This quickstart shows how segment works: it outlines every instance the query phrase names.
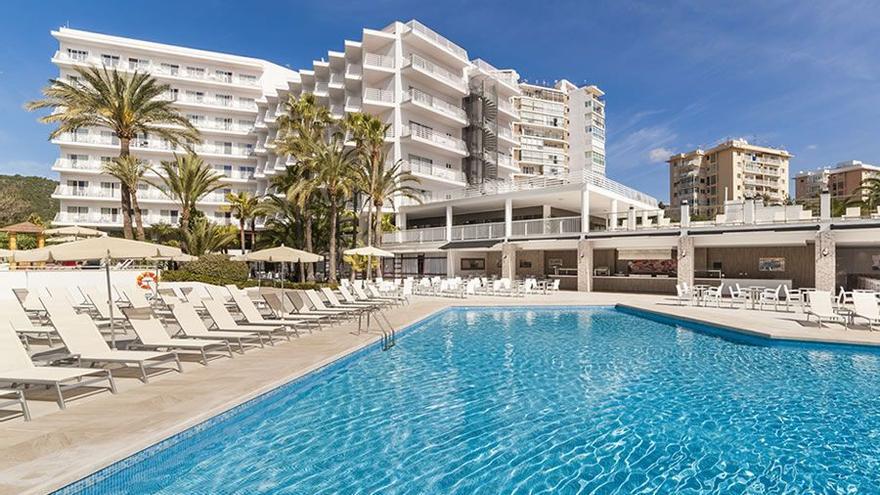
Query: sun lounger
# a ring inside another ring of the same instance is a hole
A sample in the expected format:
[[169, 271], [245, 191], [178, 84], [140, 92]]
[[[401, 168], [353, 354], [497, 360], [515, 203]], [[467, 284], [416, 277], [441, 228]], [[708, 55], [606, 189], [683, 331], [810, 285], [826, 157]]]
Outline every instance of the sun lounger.
[[132, 307], [137, 308], [151, 308], [152, 306], [147, 299], [143, 290], [139, 288], [131, 287], [125, 287], [120, 290], [128, 304]]
[[12, 289], [13, 293], [28, 314], [38, 318], [42, 322], [44, 323], [48, 321], [45, 309], [40, 302], [38, 296], [35, 291], [31, 291], [27, 289]]
[[344, 303], [339, 300], [333, 290], [328, 287], [323, 287], [321, 290], [324, 295], [331, 306], [337, 308], [369, 310], [375, 309], [379, 307], [379, 305], [374, 303], [364, 302]]
[[331, 315], [341, 319], [355, 316], [355, 312], [349, 309], [329, 308], [323, 304], [323, 302], [314, 290], [298, 290], [293, 292], [299, 297], [302, 302], [301, 306], [297, 308], [301, 313], [308, 314], [322, 314]]
[[16, 405], [20, 408], [25, 421], [30, 421], [31, 419], [30, 412], [27, 405], [23, 391], [18, 389], [4, 389], [0, 388], [0, 408], [4, 408]]
[[219, 342], [208, 340], [174, 338], [169, 336], [163, 325], [148, 309], [126, 308], [123, 313], [130, 323], [140, 342], [139, 347], [157, 350], [177, 351], [182, 350], [191, 350], [200, 352], [203, 364], [208, 366], [208, 354], [211, 349], [225, 349], [231, 359], [233, 356], [229, 342], [224, 340]]
[[99, 326], [108, 325], [111, 319], [110, 304], [113, 304], [112, 311], [114, 322], [120, 327], [124, 326], [126, 319], [115, 302], [109, 303], [106, 290], [101, 291], [96, 287], [88, 287], [82, 290], [90, 306], [94, 310], [94, 314], [98, 317], [92, 319]]
[[[304, 314], [299, 312], [293, 302], [283, 303], [281, 298], [280, 293], [265, 293], [262, 298], [271, 311], [274, 317], [283, 320], [290, 320], [314, 326], [320, 327], [323, 322], [328, 322], [331, 320], [330, 315], [310, 314]], [[271, 318], [267, 321], [274, 321]]]
[[0, 318], [4, 319], [9, 322], [12, 327], [20, 337], [24, 337], [24, 344], [26, 348], [30, 349], [29, 337], [45, 338], [49, 346], [53, 346], [53, 337], [57, 337], [54, 327], [48, 326], [35, 326], [32, 321], [18, 301], [11, 299], [0, 300]]
[[50, 298], [40, 298], [58, 334], [70, 353], [75, 356], [80, 362], [135, 365], [139, 368], [142, 381], [148, 382], [147, 368], [160, 369], [160, 365], [174, 363], [178, 372], [184, 372], [176, 352], [161, 352], [122, 350], [113, 349], [109, 347], [91, 318], [85, 314], [77, 314], [67, 302]]
[[230, 342], [236, 342], [241, 352], [244, 353], [244, 341], [249, 340], [259, 344], [260, 347], [264, 347], [262, 335], [258, 332], [244, 332], [213, 330], [209, 330], [201, 317], [189, 303], [181, 303], [174, 306], [172, 309], [173, 314], [181, 330], [181, 334], [188, 338], [216, 340], [224, 340]]
[[874, 327], [880, 325], [880, 306], [874, 293], [864, 292], [854, 292], [852, 295], [854, 307], [853, 314], [853, 318], [860, 318], [866, 320], [870, 330], [874, 330]]
[[[235, 309], [237, 306], [231, 295], [230, 291], [227, 287], [205, 284], [205, 288], [212, 299], [220, 302], [230, 309]], [[238, 290], [236, 286], [236, 291]]]
[[339, 286], [338, 289], [345, 302], [350, 304], [353, 303], [364, 302], [384, 306], [395, 305], [397, 302], [386, 299], [374, 299], [365, 297], [361, 298], [360, 296], [356, 297], [349, 291], [349, 289], [343, 286]]
[[243, 325], [236, 322], [223, 303], [212, 300], [207, 300], [203, 302], [205, 307], [217, 330], [225, 332], [230, 332], [255, 333], [267, 337], [270, 344], [274, 346], [274, 341], [273, 337], [277, 334], [282, 333], [290, 340], [289, 334], [287, 328], [280, 322], [260, 324], [253, 324], [249, 323]]
[[317, 318], [292, 314], [285, 315], [285, 318], [271, 319], [264, 318], [251, 299], [246, 295], [236, 290], [230, 290], [240, 313], [244, 318], [247, 325], [281, 325], [298, 335], [298, 327], [304, 327], [308, 328], [316, 324]]
[[[368, 292], [364, 292], [362, 288], [355, 287], [356, 293], [363, 297], [377, 299], [388, 299], [402, 305], [408, 303], [406, 297], [394, 294], [384, 294], [379, 291], [375, 285], [369, 284], [365, 284]], [[460, 296], [463, 291], [459, 288], [455, 289], [448, 289], [457, 296]]]
[[0, 324], [0, 383], [47, 386], [55, 389], [59, 408], [65, 409], [65, 399], [62, 392], [67, 389], [107, 382], [107, 387], [113, 394], [117, 391], [110, 371], [103, 369], [88, 369], [38, 366], [34, 365], [20, 341], [16, 333], [9, 324]]
[[832, 297], [831, 293], [827, 291], [815, 291], [809, 293], [805, 312], [808, 323], [812, 316], [816, 318], [820, 328], [822, 328], [822, 321], [841, 323], [846, 327], [846, 319], [833, 311]]

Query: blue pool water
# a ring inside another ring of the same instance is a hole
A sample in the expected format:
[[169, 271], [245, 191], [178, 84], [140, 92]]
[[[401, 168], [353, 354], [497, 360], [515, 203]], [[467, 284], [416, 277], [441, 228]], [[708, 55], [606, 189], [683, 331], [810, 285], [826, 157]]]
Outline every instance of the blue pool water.
[[794, 345], [776, 346], [682, 327], [609, 308], [525, 309], [456, 309], [439, 314], [412, 328], [391, 352], [370, 351], [298, 383], [291, 384], [200, 428], [65, 490], [72, 493], [190, 494], [475, 493], [694, 493], [878, 493], [880, 489], [880, 355], [870, 351]]

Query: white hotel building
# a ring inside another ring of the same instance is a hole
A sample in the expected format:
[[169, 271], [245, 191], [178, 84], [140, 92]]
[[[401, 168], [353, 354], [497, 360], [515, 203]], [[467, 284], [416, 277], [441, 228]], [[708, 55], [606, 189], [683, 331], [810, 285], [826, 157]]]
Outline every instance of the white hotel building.
[[[675, 282], [716, 284], [719, 276], [749, 286], [760, 283], [828, 289], [875, 283], [872, 251], [880, 258], [880, 210], [861, 218], [832, 218], [829, 195], [822, 196], [821, 207], [808, 211], [799, 206], [763, 207], [750, 200], [728, 201], [715, 220], [673, 222], [651, 197], [605, 177], [605, 108], [602, 91], [594, 86], [578, 87], [564, 80], [551, 89], [521, 83], [515, 70], [499, 70], [418, 22], [395, 22], [380, 30], [364, 29], [360, 41], [348, 41], [307, 70], [293, 71], [262, 60], [153, 43], [62, 28], [52, 33], [61, 44], [53, 59], [63, 77], [72, 77], [77, 66], [106, 65], [128, 71], [147, 70], [172, 87], [169, 98], [202, 132], [204, 141], [196, 151], [223, 175], [226, 187], [197, 205], [216, 222], [230, 222], [223, 207], [225, 192], [246, 190], [265, 195], [270, 178], [285, 169], [287, 158], [275, 155], [276, 120], [288, 96], [313, 92], [337, 119], [357, 110], [377, 115], [391, 125], [387, 137], [390, 159], [399, 160], [421, 181], [422, 203], [397, 202], [396, 223], [400, 230], [383, 236], [383, 247], [397, 254], [384, 268], [393, 275], [482, 275], [561, 278], [566, 289], [673, 293]], [[101, 162], [118, 155], [118, 143], [107, 129], [86, 129], [55, 140], [61, 154], [53, 169], [60, 173], [60, 185], [54, 195], [62, 203], [55, 224], [120, 228], [118, 183], [101, 172]], [[138, 193], [147, 223], [177, 223], [176, 205], [157, 190], [145, 185]], [[133, 154], [150, 161], [170, 159], [175, 150], [155, 136], [141, 136], [133, 145]], [[769, 257], [785, 270], [766, 272], [758, 268]]]

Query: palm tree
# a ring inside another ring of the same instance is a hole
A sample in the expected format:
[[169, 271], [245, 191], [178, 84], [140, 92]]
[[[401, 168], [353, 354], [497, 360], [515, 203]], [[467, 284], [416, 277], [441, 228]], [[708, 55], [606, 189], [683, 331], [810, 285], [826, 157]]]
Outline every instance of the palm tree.
[[345, 116], [344, 128], [349, 132], [357, 147], [364, 171], [363, 176], [365, 180], [363, 190], [367, 195], [368, 218], [367, 239], [368, 245], [373, 245], [373, 235], [376, 229], [373, 220], [373, 210], [375, 205], [370, 193], [376, 189], [376, 182], [384, 165], [385, 155], [384, 157], [385, 135], [391, 124], [385, 124], [380, 118], [364, 113], [352, 113]]
[[223, 249], [234, 242], [236, 234], [231, 227], [214, 224], [202, 216], [193, 220], [191, 228], [184, 231], [184, 236], [187, 253], [196, 256], [200, 256]]
[[[48, 86], [43, 89], [44, 98], [26, 104], [27, 110], [52, 109], [53, 113], [40, 118], [40, 122], [59, 125], [50, 134], [50, 140], [68, 132], [74, 132], [82, 128], [97, 127], [109, 128], [119, 140], [120, 147], [119, 158], [125, 158], [130, 155], [130, 142], [139, 135], [155, 135], [175, 145], [182, 145], [189, 148], [191, 143], [200, 141], [199, 133], [193, 125], [173, 108], [172, 102], [163, 96], [171, 87], [160, 83], [147, 73], [136, 72], [130, 75], [106, 68], [76, 68], [78, 76], [75, 80], [51, 79]], [[120, 186], [123, 215], [123, 231], [126, 239], [132, 239], [131, 196], [132, 192], [125, 183]]]
[[871, 177], [863, 180], [860, 186], [854, 190], [852, 196], [846, 201], [846, 205], [853, 206], [859, 206], [864, 210], [871, 211], [875, 210], [880, 204], [880, 178]]
[[[151, 165], [133, 156], [129, 156], [117, 158], [111, 161], [105, 162], [102, 167], [103, 172], [115, 178], [120, 181], [123, 197], [128, 190], [130, 205], [131, 209], [133, 210], [137, 240], [145, 241], [145, 234], [143, 224], [142, 215], [137, 196], [138, 187], [147, 172], [152, 170]], [[122, 201], [125, 202], [124, 196]]]
[[337, 231], [340, 207], [344, 201], [350, 198], [359, 187], [358, 178], [356, 149], [346, 149], [344, 144], [345, 138], [342, 133], [334, 133], [327, 142], [319, 142], [314, 154], [305, 164], [309, 172], [309, 177], [293, 186], [288, 194], [299, 199], [299, 207], [305, 206], [304, 199], [316, 194], [323, 195], [329, 206], [329, 234], [328, 238], [329, 264], [329, 282], [337, 283]]
[[175, 155], [173, 161], [161, 161], [160, 167], [162, 172], [161, 177], [162, 185], [152, 184], [159, 188], [170, 198], [176, 201], [180, 207], [180, 225], [184, 233], [183, 238], [186, 242], [186, 231], [192, 228], [191, 221], [198, 202], [206, 195], [222, 187], [222, 176], [195, 154]]
[[255, 223], [256, 217], [261, 215], [264, 210], [263, 206], [259, 198], [247, 191], [243, 191], [238, 193], [227, 193], [226, 198], [233, 216], [239, 220], [240, 242], [242, 254], [245, 252], [245, 233], [247, 221], [251, 219], [251, 245], [254, 246], [255, 242]]
[[[279, 132], [275, 151], [280, 155], [288, 155], [296, 162], [287, 168], [287, 173], [273, 182], [278, 191], [287, 194], [291, 202], [302, 205], [304, 230], [303, 234], [305, 242], [303, 249], [312, 253], [314, 247], [312, 218], [308, 213], [309, 197], [295, 197], [290, 193], [295, 183], [308, 178], [308, 167], [304, 164], [315, 156], [317, 145], [324, 141], [331, 126], [334, 122], [327, 108], [319, 104], [313, 94], [307, 92], [298, 98], [291, 95], [285, 105], [286, 112], [278, 118]], [[309, 281], [314, 279], [313, 268], [311, 264], [307, 267]]]

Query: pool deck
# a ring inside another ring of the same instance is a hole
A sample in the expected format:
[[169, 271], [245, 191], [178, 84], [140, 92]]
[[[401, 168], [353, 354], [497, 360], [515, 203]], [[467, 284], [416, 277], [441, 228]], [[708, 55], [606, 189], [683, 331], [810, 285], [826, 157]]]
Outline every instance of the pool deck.
[[[379, 340], [378, 333], [356, 333], [356, 323], [345, 323], [260, 349], [252, 349], [232, 359], [222, 358], [214, 360], [206, 367], [192, 361], [184, 362], [185, 373], [168, 372], [154, 377], [145, 385], [129, 375], [119, 374], [117, 395], [104, 392], [72, 399], [66, 411], [59, 411], [50, 394], [38, 391], [28, 395], [34, 421], [27, 423], [18, 418], [0, 417], [0, 494], [33, 494], [50, 492], [258, 395], [299, 377]], [[450, 306], [593, 305], [620, 304], [634, 308], [721, 326], [742, 332], [771, 338], [869, 345], [880, 345], [880, 332], [870, 332], [863, 327], [847, 330], [836, 324], [820, 329], [813, 323], [806, 325], [802, 313], [678, 306], [671, 298], [653, 295], [562, 292], [552, 295], [519, 298], [479, 297], [460, 299], [417, 297], [405, 308], [387, 312], [390, 322], [398, 329]]]

